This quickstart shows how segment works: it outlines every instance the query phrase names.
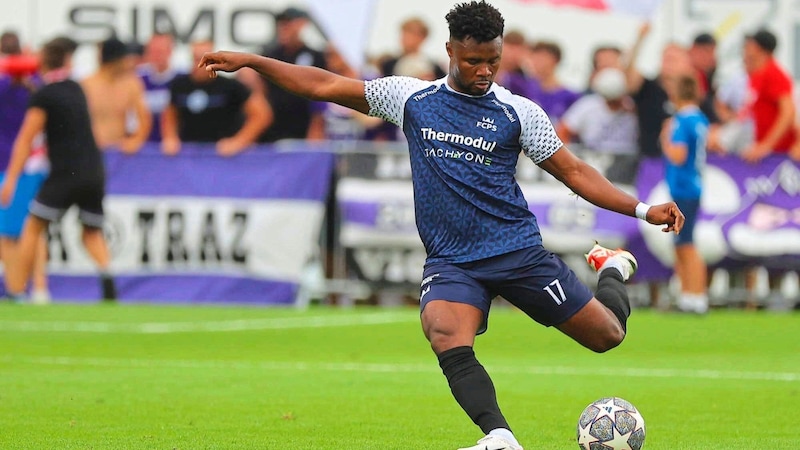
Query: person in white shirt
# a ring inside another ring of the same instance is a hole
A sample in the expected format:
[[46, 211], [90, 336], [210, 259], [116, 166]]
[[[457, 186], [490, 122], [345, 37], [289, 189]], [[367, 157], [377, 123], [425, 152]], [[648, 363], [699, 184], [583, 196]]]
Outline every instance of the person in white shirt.
[[613, 162], [609, 167], [606, 176], [612, 181], [625, 182], [630, 183], [635, 172], [637, 149], [638, 126], [632, 103], [626, 94], [625, 74], [618, 68], [606, 68], [597, 73], [591, 82], [592, 93], [583, 96], [567, 110], [557, 128], [558, 134], [562, 141], [567, 143], [577, 141], [586, 149], [594, 153], [611, 155]]

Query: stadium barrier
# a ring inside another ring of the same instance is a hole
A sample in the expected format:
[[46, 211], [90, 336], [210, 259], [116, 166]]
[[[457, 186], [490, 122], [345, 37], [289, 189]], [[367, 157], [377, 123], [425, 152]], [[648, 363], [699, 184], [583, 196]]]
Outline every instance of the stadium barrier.
[[[309, 151], [282, 152], [269, 149], [255, 149], [230, 158], [218, 157], [212, 146], [185, 144], [178, 156], [164, 156], [157, 145], [150, 145], [130, 156], [114, 152], [105, 153], [107, 171], [106, 230], [112, 253], [112, 268], [118, 283], [118, 291], [123, 300], [260, 303], [265, 304], [293, 304], [305, 265], [318, 253], [318, 237], [324, 214], [335, 158], [331, 152]], [[99, 297], [99, 286], [90, 260], [80, 244], [80, 230], [74, 208], [60, 223], [52, 226], [49, 243], [51, 292], [55, 299], [94, 300]]]
[[[771, 155], [755, 165], [747, 163], [735, 156], [710, 155], [704, 175], [703, 195], [695, 235], [696, 245], [710, 267], [740, 268], [750, 266], [761, 266], [774, 271], [800, 270], [800, 165], [784, 156]], [[672, 239], [657, 228], [639, 223], [639, 233], [630, 236], [629, 245], [640, 257], [641, 269], [638, 275], [645, 279], [663, 279], [673, 262]], [[637, 187], [640, 197], [651, 204], [666, 201], [669, 197], [663, 174], [662, 160], [647, 160], [640, 165]]]
[[[417, 289], [425, 256], [415, 225], [409, 158], [404, 145], [395, 143], [347, 142], [312, 143], [297, 141], [257, 147], [232, 158], [218, 157], [210, 146], [188, 145], [177, 157], [163, 156], [154, 145], [133, 156], [110, 153], [105, 156], [108, 169], [107, 226], [122, 298], [155, 301], [199, 301], [305, 305], [314, 298], [336, 291], [359, 299], [376, 292], [414, 293]], [[755, 166], [736, 159], [710, 155], [696, 239], [701, 252], [712, 267], [762, 265], [771, 269], [800, 270], [800, 173], [797, 163], [773, 155]], [[595, 239], [607, 246], [628, 246], [640, 260], [639, 281], [665, 281], [672, 275], [672, 237], [643, 222], [602, 210], [575, 196], [568, 189], [528, 161], [522, 161], [517, 176], [530, 208], [537, 216], [546, 246], [564, 257], [586, 279], [593, 278], [580, 259]], [[79, 232], [73, 211], [60, 225], [53, 225], [50, 238], [52, 291], [55, 298], [96, 299], [99, 293], [89, 260], [79, 245]], [[661, 160], [643, 161], [636, 185], [618, 185], [652, 204], [668, 199]], [[616, 164], [613, 156], [574, 150], [602, 172]], [[335, 201], [325, 205], [335, 178]], [[322, 265], [329, 265], [327, 277], [323, 273]]]
[[[774, 155], [755, 165], [747, 164], [737, 158], [712, 155], [708, 159], [701, 213], [696, 230], [697, 246], [711, 267], [735, 268], [760, 265], [769, 269], [800, 270], [800, 171], [796, 162]], [[382, 290], [405, 282], [410, 287], [418, 283], [425, 254], [415, 230], [412, 187], [408, 179], [386, 176], [393, 173], [407, 174], [408, 170], [387, 170], [386, 154], [371, 155], [373, 164], [360, 163], [355, 167], [375, 167], [374, 173], [342, 173], [336, 194], [341, 208], [341, 233], [339, 241], [352, 268], [348, 273]], [[671, 276], [674, 259], [673, 236], [647, 223], [598, 208], [573, 194], [563, 185], [527, 161], [522, 161], [518, 173], [518, 180], [531, 210], [537, 215], [546, 247], [568, 259], [583, 278], [593, 278], [580, 259], [595, 239], [610, 247], [627, 246], [639, 257], [641, 267], [635, 278], [639, 281], [667, 281]], [[662, 160], [643, 161], [635, 185], [617, 184], [623, 189], [653, 204], [669, 201]], [[577, 148], [573, 150], [603, 172], [615, 165], [615, 156], [599, 155]], [[393, 156], [399, 161], [407, 162], [407, 156]], [[362, 160], [370, 155], [358, 155]]]

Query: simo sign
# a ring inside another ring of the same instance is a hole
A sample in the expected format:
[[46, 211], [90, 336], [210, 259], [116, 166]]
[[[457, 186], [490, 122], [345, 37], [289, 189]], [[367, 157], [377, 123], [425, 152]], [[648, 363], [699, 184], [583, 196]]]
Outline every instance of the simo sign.
[[96, 42], [112, 34], [116, 34], [124, 38], [133, 38], [141, 42], [145, 41], [154, 33], [172, 33], [178, 42], [185, 43], [195, 40], [213, 40], [214, 42], [234, 44], [238, 46], [253, 46], [262, 45], [270, 41], [274, 33], [274, 17], [281, 9], [254, 7], [226, 8], [222, 6], [180, 7], [168, 7], [163, 5], [145, 6], [138, 4], [128, 7], [122, 6], [118, 3], [74, 4], [65, 11], [71, 35], [80, 42]]

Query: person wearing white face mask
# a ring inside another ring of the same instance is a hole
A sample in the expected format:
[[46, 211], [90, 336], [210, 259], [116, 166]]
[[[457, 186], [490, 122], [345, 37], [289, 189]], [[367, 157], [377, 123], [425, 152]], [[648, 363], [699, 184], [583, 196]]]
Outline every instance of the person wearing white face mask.
[[614, 163], [609, 165], [606, 176], [612, 181], [632, 184], [637, 162], [637, 147], [638, 125], [632, 102], [626, 94], [626, 82], [624, 73], [619, 68], [606, 68], [598, 72], [593, 78], [591, 84], [592, 93], [585, 95], [568, 109], [557, 127], [558, 136], [566, 143], [577, 141], [587, 150], [599, 154], [610, 155]]

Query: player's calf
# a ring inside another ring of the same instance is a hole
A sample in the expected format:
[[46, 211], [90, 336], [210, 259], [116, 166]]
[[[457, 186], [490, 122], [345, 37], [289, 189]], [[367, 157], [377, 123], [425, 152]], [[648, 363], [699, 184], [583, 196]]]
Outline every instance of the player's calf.
[[597, 353], [602, 353], [619, 345], [625, 337], [625, 333], [617, 318], [597, 298], [593, 298], [576, 313], [565, 322], [557, 325], [558, 329], [585, 347]]

